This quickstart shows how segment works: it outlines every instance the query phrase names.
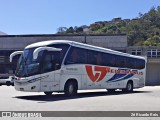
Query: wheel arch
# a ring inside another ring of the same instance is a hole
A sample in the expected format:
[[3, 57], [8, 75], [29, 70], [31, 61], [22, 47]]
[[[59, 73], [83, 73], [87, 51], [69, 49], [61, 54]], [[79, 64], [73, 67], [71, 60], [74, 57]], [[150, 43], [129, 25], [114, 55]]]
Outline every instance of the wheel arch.
[[134, 89], [134, 83], [132, 79], [128, 80], [128, 81], [126, 85], [130, 82], [132, 83]]
[[65, 85], [66, 87], [67, 83], [72, 82], [74, 82], [76, 86], [76, 87], [78, 91], [78, 83], [77, 79], [73, 78], [68, 79], [66, 82], [65, 82], [63, 90], [64, 88], [65, 90]]

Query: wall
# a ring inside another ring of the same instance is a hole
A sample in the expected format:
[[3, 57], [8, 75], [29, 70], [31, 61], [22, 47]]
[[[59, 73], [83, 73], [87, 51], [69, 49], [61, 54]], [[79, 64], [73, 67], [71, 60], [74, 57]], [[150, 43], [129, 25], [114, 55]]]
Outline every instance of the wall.
[[69, 40], [74, 41], [81, 42], [93, 45], [109, 48], [116, 49], [126, 49], [127, 45], [127, 36], [125, 35], [116, 35], [112, 36], [104, 35], [70, 35], [16, 35], [11, 35], [7, 36], [0, 36], [0, 50], [6, 50], [11, 49], [13, 50], [22, 49], [26, 46], [32, 43], [43, 41], [50, 40]]

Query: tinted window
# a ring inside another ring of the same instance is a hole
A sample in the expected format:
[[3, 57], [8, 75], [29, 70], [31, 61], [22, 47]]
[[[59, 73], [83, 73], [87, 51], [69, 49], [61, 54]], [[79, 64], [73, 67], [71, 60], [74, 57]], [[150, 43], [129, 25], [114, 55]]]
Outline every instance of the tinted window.
[[117, 55], [115, 55], [107, 53], [103, 53], [103, 64], [104, 66], [117, 67], [126, 68], [137, 69], [141, 69], [145, 68], [145, 61], [140, 59], [133, 58]]
[[134, 58], [127, 58], [127, 68], [136, 69], [144, 69], [145, 67], [145, 61], [140, 59]]
[[112, 54], [107, 53], [103, 53], [103, 65], [105, 66], [109, 66], [116, 67], [116, 56]]
[[[139, 69], [143, 69], [145, 66], [145, 61], [140, 59], [133, 58], [117, 55], [112, 54], [108, 53], [105, 53], [97, 51], [82, 49], [83, 48], [72, 47], [69, 52], [65, 61], [65, 64], [86, 64], [99, 65], [104, 66], [117, 67], [124, 68]], [[87, 59], [88, 57], [88, 61]]]
[[85, 49], [75, 47], [71, 47], [71, 48], [68, 54], [64, 64], [87, 64], [87, 50]]
[[140, 59], [137, 59], [136, 62], [136, 69], [141, 69], [145, 68], [145, 61]]
[[52, 44], [54, 45], [49, 45], [49, 47], [61, 48], [63, 50], [61, 51], [60, 52], [60, 63], [62, 63], [64, 57], [70, 45], [66, 44]]
[[88, 64], [98, 65], [102, 65], [102, 53], [101, 52], [93, 51], [89, 50], [88, 53]]
[[119, 67], [125, 68], [126, 66], [126, 57], [121, 56], [117, 56], [116, 59], [116, 64], [117, 62], [116, 66]]
[[44, 51], [44, 54], [42, 68], [42, 73], [48, 72], [59, 69], [60, 67], [60, 54], [61, 53], [57, 52]]
[[126, 60], [126, 68], [131, 68], [135, 69], [136, 68], [135, 65], [136, 63], [134, 62], [136, 62], [134, 58], [127, 57]]

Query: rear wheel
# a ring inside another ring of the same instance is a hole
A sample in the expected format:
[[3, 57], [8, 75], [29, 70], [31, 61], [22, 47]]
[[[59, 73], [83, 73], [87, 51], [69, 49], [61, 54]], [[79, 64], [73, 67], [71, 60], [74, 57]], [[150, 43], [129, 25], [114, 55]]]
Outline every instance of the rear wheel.
[[133, 92], [133, 82], [129, 81], [127, 84], [125, 89], [122, 89], [123, 92]]
[[51, 96], [53, 92], [45, 92], [44, 91], [45, 95], [50, 96]]
[[76, 82], [72, 81], [70, 81], [66, 83], [64, 90], [65, 95], [69, 96], [73, 96], [77, 94], [77, 88], [78, 90]]

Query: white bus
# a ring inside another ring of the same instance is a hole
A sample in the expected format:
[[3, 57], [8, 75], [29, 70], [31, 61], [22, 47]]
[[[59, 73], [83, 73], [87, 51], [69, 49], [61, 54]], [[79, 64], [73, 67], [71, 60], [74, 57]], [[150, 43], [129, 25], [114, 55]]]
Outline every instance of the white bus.
[[136, 88], [144, 87], [145, 83], [146, 65], [146, 59], [142, 57], [132, 55], [116, 51], [104, 48], [76, 42], [65, 40], [53, 40], [49, 41], [45, 41], [32, 44], [25, 47], [24, 51], [16, 51], [10, 55], [10, 60], [11, 62], [14, 55], [21, 54], [18, 62], [15, 74], [15, 82], [14, 80], [15, 89], [19, 91], [38, 92], [43, 92], [47, 95], [51, 95], [54, 92], [63, 92], [69, 96], [77, 94], [77, 90], [98, 89], [106, 89], [110, 92], [116, 91], [114, 90], [119, 89], [123, 91], [132, 92]]

